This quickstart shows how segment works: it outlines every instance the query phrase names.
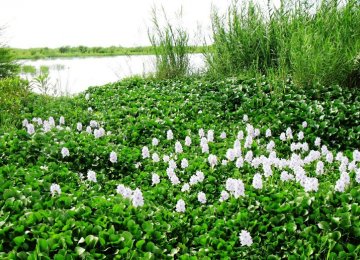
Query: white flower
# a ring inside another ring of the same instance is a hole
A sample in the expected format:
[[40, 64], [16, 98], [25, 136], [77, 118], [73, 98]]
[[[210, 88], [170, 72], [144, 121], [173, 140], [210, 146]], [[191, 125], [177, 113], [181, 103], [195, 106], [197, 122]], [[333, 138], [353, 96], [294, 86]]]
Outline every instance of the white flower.
[[208, 161], [211, 167], [214, 168], [217, 164], [217, 159], [216, 155], [214, 155], [210, 154], [208, 157]]
[[173, 138], [173, 134], [172, 130], [168, 130], [167, 133], [167, 140], [172, 140]]
[[155, 162], [159, 162], [160, 160], [160, 158], [158, 154], [157, 153], [153, 153], [152, 158], [153, 161]]
[[301, 130], [298, 134], [298, 140], [303, 140], [304, 136], [304, 132], [302, 131]]
[[280, 136], [280, 140], [283, 141], [287, 140], [286, 139], [286, 136], [284, 132], [282, 132]]
[[292, 139], [293, 137], [292, 130], [289, 126], [286, 130], [286, 135], [287, 139]]
[[94, 171], [90, 170], [87, 172], [87, 178], [88, 180], [93, 182], [97, 182], [96, 175], [96, 173]]
[[240, 234], [239, 233], [240, 242], [242, 246], [251, 246], [253, 242], [252, 239], [252, 238], [249, 232], [245, 230], [242, 230]]
[[109, 162], [116, 163], [117, 161], [117, 156], [116, 152], [112, 151], [110, 154], [109, 160], [111, 161]]
[[95, 129], [94, 132], [94, 137], [96, 138], [100, 138], [104, 136], [105, 134], [105, 130], [102, 128], [98, 129]]
[[130, 188], [126, 187], [122, 184], [119, 184], [117, 187], [117, 193], [121, 195], [125, 198], [131, 198], [133, 193], [133, 192]]
[[156, 184], [160, 183], [160, 178], [158, 174], [154, 173], [152, 175], [152, 185], [156, 185]]
[[226, 166], [228, 162], [228, 161], [224, 159], [225, 160], [222, 160], [221, 164], [224, 166]]
[[61, 151], [61, 153], [63, 157], [63, 158], [67, 156], [69, 156], [69, 152], [68, 148], [64, 147], [63, 147]]
[[207, 142], [206, 142], [201, 145], [202, 153], [209, 153], [209, 147]]
[[354, 150], [353, 153], [353, 161], [356, 162], [360, 162], [360, 151], [358, 150]]
[[269, 152], [271, 152], [275, 146], [275, 143], [272, 139], [267, 145], [266, 150]]
[[248, 151], [245, 156], [245, 161], [249, 163], [251, 163], [251, 162], [253, 158], [253, 152], [252, 151]]
[[190, 146], [192, 142], [190, 137], [188, 136], [186, 136], [185, 140], [185, 144], [186, 146]]
[[153, 146], [157, 146], [159, 144], [159, 140], [157, 138], [153, 138], [152, 140], [152, 144]]
[[221, 202], [226, 201], [229, 197], [229, 193], [227, 191], [223, 190], [221, 192], [219, 201]]
[[209, 142], [213, 142], [214, 140], [214, 131], [212, 130], [208, 130], [207, 135], [207, 141]]
[[150, 153], [148, 147], [146, 146], [145, 145], [142, 149], [142, 157], [143, 159], [148, 158], [150, 157]]
[[205, 134], [204, 129], [200, 128], [202, 129], [199, 129], [199, 137], [201, 138], [205, 136]]
[[335, 158], [337, 161], [341, 161], [343, 157], [343, 153], [342, 152], [338, 152]]
[[203, 192], [199, 192], [197, 197], [199, 202], [203, 204], [207, 203], [206, 202], [206, 194]]
[[357, 169], [355, 170], [356, 174], [355, 178], [356, 182], [360, 184], [360, 169]]
[[164, 155], [163, 158], [164, 163], [165, 162], [169, 162], [170, 158], [168, 155]]
[[241, 130], [240, 130], [237, 135], [237, 139], [240, 140], [242, 140], [244, 137], [244, 132]]
[[92, 130], [90, 126], [87, 126], [86, 131], [87, 133], [92, 134]]
[[246, 138], [244, 145], [245, 148], [250, 148], [253, 142], [253, 138], [252, 135], [248, 135]]
[[142, 206], [144, 205], [144, 201], [142, 193], [140, 189], [136, 188], [134, 192], [133, 193], [132, 198], [132, 202], [134, 207]]
[[263, 185], [262, 180], [262, 176], [258, 173], [257, 172], [254, 176], [253, 180], [252, 185], [255, 189], [262, 189]]
[[231, 192], [231, 193], [235, 198], [239, 198], [240, 196], [244, 196], [245, 194], [244, 184], [243, 184], [242, 180], [232, 179], [234, 178], [230, 178], [226, 180], [226, 184], [225, 186], [227, 191]]
[[196, 175], [197, 179], [198, 182], [202, 182], [204, 179], [204, 173], [200, 171], [196, 171]]
[[255, 130], [254, 128], [253, 136], [256, 137], [260, 135], [260, 129], [256, 128]]
[[185, 169], [186, 168], [187, 168], [189, 164], [188, 165], [188, 160], [185, 158], [184, 157], [181, 161], [181, 168]]
[[230, 148], [230, 149], [227, 150], [226, 154], [226, 158], [230, 161], [234, 161], [235, 159], [235, 150]]
[[196, 175], [192, 175], [190, 178], [189, 184], [191, 185], [191, 186], [196, 184], [197, 182], [198, 184], [198, 177]]
[[176, 185], [180, 184], [180, 181], [178, 177], [174, 174], [170, 176], [170, 180], [172, 184], [172, 185]]
[[344, 192], [346, 187], [346, 186], [345, 182], [341, 179], [337, 180], [335, 187], [335, 191], [342, 192]]
[[294, 177], [291, 173], [290, 175], [287, 171], [283, 171], [282, 170], [281, 175], [280, 177], [281, 181], [286, 182], [284, 181], [294, 180]]
[[245, 114], [243, 117], [243, 121], [246, 122], [248, 121], [248, 116]]
[[59, 185], [54, 183], [50, 186], [50, 191], [53, 197], [56, 193], [59, 195], [61, 195], [61, 189]]
[[305, 182], [303, 186], [306, 192], [315, 191], [315, 192], [318, 191], [318, 184], [319, 186], [318, 180], [319, 179], [315, 178], [306, 177], [305, 180]]
[[222, 132], [220, 135], [221, 140], [222, 139], [226, 139], [227, 136], [225, 132]]
[[181, 199], [177, 201], [176, 208], [176, 212], [183, 213], [185, 212], [185, 204], [184, 200]]
[[24, 119], [22, 122], [22, 124], [25, 128], [29, 123], [27, 119]]
[[86, 98], [87, 102], [90, 98], [90, 94], [88, 92], [85, 96], [85, 100]]
[[55, 126], [55, 121], [53, 117], [49, 117], [48, 122], [49, 120], [49, 124], [53, 127]]
[[238, 157], [235, 163], [235, 165], [237, 168], [241, 168], [243, 165], [244, 161], [242, 157], [240, 155], [239, 159]]
[[322, 145], [321, 150], [322, 155], [325, 156], [329, 153], [328, 149], [326, 145]]
[[316, 167], [316, 173], [319, 175], [324, 173], [324, 163], [322, 161], [318, 161]]
[[34, 125], [32, 124], [28, 124], [26, 125], [28, 134], [32, 135], [33, 134], [35, 133]]
[[78, 122], [77, 125], [77, 129], [78, 131], [82, 131], [82, 123]]
[[93, 120], [91, 120], [89, 125], [91, 126], [89, 127], [95, 128], [99, 126], [97, 121]]
[[182, 192], [186, 192], [189, 191], [190, 187], [191, 186], [187, 183], [183, 184], [183, 185], [181, 189]]
[[175, 153], [182, 153], [183, 151], [183, 149], [181, 143], [178, 141], [176, 141], [175, 146]]
[[265, 135], [267, 137], [271, 137], [272, 134], [271, 129], [267, 129]]
[[309, 151], [309, 146], [307, 142], [305, 142], [301, 145], [303, 146], [301, 147], [304, 152], [305, 150], [305, 152]]
[[172, 159], [170, 160], [169, 161], [169, 168], [174, 169], [178, 168], [177, 167], [176, 162]]
[[92, 107], [88, 107], [88, 112], [92, 112], [93, 111]]
[[59, 124], [62, 125], [66, 124], [65, 123], [65, 120], [63, 116], [61, 116], [59, 120]]
[[321, 140], [318, 136], [315, 140], [314, 145], [320, 147], [321, 141]]
[[302, 127], [305, 128], [308, 126], [307, 122], [305, 120], [302, 124]]
[[45, 121], [44, 119], [43, 126], [43, 130], [45, 133], [50, 131], [51, 130], [51, 126], [46, 119]]

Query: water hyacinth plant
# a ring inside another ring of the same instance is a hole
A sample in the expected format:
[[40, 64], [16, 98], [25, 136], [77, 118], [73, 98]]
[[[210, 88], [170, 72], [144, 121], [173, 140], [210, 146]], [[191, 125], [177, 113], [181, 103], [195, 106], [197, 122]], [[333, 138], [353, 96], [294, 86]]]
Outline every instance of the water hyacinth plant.
[[[33, 257], [40, 255], [56, 259], [68, 256], [74, 258], [123, 258], [186, 259], [190, 258], [235, 259], [274, 257], [295, 259], [308, 258], [356, 258], [358, 254], [359, 226], [360, 162], [357, 108], [360, 104], [348, 91], [340, 92], [335, 87], [321, 102], [307, 95], [300, 89], [289, 89], [287, 94], [297, 102], [288, 102], [286, 96], [274, 98], [270, 95], [255, 95], [254, 88], [256, 81], [226, 79], [219, 81], [161, 81], [129, 80], [99, 88], [93, 88], [73, 99], [65, 106], [55, 100], [24, 114], [13, 130], [0, 134], [0, 186], [1, 193], [0, 238], [0, 258]], [[102, 128], [103, 134], [99, 137], [93, 133]], [[159, 105], [155, 110], [153, 105], [155, 99]], [[61, 115], [66, 120], [59, 126]], [[240, 93], [238, 99], [230, 93]], [[347, 115], [339, 121], [340, 114]], [[86, 110], [91, 105], [93, 112]]]

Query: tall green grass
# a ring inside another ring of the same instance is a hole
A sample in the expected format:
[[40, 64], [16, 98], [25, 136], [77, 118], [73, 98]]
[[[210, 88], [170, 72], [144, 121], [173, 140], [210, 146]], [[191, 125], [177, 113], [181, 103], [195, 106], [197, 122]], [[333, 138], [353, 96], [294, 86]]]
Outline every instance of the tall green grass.
[[359, 73], [358, 56], [360, 52], [360, 2], [356, 0], [345, 0], [341, 1], [333, 0], [315, 1], [296, 0], [292, 1], [281, 1], [280, 8], [275, 8], [269, 5], [267, 10], [261, 8], [252, 1], [240, 2], [234, 1], [224, 16], [215, 10], [212, 15], [213, 43], [210, 49], [205, 55], [209, 70], [209, 74], [217, 76], [232, 76], [251, 72], [259, 74], [272, 75], [282, 78], [291, 76], [296, 84], [304, 87], [311, 86], [316, 83], [324, 85], [337, 84], [349, 86], [359, 85]]
[[189, 66], [189, 57], [188, 53], [190, 48], [189, 45], [189, 35], [187, 31], [180, 26], [175, 27], [170, 22], [166, 16], [164, 9], [161, 10], [165, 19], [165, 25], [163, 26], [159, 23], [157, 11], [153, 7], [152, 18], [153, 28], [147, 32], [156, 57], [156, 68], [155, 77], [160, 78], [166, 78], [183, 77], [188, 75], [190, 69]]

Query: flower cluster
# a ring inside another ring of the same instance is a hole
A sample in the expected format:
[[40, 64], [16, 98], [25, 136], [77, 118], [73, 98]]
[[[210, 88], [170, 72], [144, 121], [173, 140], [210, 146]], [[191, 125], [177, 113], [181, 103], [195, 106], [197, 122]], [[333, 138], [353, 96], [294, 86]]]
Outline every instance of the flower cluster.
[[130, 187], [126, 187], [122, 184], [119, 184], [116, 189], [117, 193], [121, 195], [125, 198], [131, 199], [132, 203], [134, 207], [143, 206], [144, 204], [144, 199], [141, 190], [137, 188], [134, 191], [129, 188]]

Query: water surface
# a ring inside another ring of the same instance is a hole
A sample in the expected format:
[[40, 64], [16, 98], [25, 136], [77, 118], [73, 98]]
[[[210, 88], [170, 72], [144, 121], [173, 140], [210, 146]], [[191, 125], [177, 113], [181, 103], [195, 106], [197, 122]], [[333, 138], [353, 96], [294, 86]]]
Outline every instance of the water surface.
[[[155, 57], [152, 55], [136, 55], [132, 56], [97, 57], [73, 58], [63, 58], [32, 60], [19, 60], [20, 64], [34, 66], [39, 71], [41, 66], [45, 66], [49, 67], [49, 85], [55, 87], [61, 94], [76, 94], [82, 92], [91, 86], [100, 86], [109, 83], [118, 81], [126, 77], [137, 75], [141, 75], [142, 76], [154, 72]], [[204, 68], [204, 62], [202, 54], [190, 54], [190, 63], [193, 70], [200, 70]], [[26, 78], [30, 81], [33, 80], [36, 75], [26, 74], [22, 74], [22, 78]], [[39, 83], [33, 83], [35, 93], [36, 92], [41, 92], [38, 88]]]

